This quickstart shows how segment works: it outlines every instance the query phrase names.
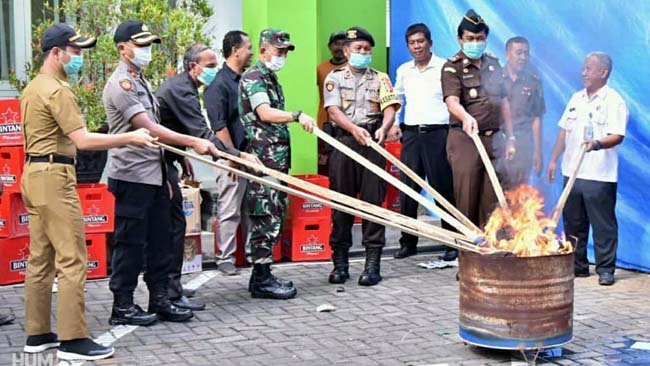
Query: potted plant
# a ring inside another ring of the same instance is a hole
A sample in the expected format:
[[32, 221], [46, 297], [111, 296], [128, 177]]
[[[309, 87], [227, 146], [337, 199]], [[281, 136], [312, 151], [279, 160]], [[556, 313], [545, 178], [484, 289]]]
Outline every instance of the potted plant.
[[[199, 42], [209, 44], [209, 38], [202, 33], [203, 26], [213, 11], [206, 0], [65, 0], [60, 8], [53, 8], [48, 1], [46, 21], [34, 25], [33, 40], [34, 59], [26, 64], [27, 80], [20, 79], [14, 74], [10, 75], [10, 83], [21, 93], [29, 80], [36, 76], [43, 62], [39, 44], [41, 35], [53, 22], [54, 14], [59, 14], [81, 34], [96, 36], [98, 41], [95, 47], [84, 52], [84, 67], [79, 78], [69, 80], [83, 112], [88, 130], [94, 132], [108, 132], [108, 127], [102, 101], [102, 93], [106, 82], [117, 65], [119, 58], [113, 39], [113, 33], [118, 24], [129, 19], [144, 21], [151, 31], [161, 37], [162, 43], [153, 47], [153, 61], [144, 71], [154, 90], [169, 76], [175, 74], [185, 51], [191, 44]], [[77, 177], [79, 183], [94, 183], [100, 180], [107, 158], [107, 151], [78, 151], [77, 160]]]

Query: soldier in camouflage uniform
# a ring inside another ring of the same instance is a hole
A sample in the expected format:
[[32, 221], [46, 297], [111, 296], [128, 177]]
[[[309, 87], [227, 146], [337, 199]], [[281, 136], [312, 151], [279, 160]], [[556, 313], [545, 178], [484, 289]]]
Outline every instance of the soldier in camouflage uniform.
[[[241, 76], [239, 109], [248, 142], [247, 151], [258, 157], [265, 166], [287, 174], [290, 167], [290, 138], [287, 123], [299, 121], [305, 131], [311, 132], [315, 123], [314, 119], [300, 111], [284, 112], [284, 94], [275, 73], [284, 66], [288, 52], [296, 48], [290, 41], [289, 34], [276, 29], [265, 29], [260, 36], [260, 53], [259, 60]], [[282, 229], [287, 205], [287, 194], [258, 183], [249, 182], [244, 205], [244, 209], [249, 217], [251, 228], [250, 236], [251, 256], [254, 265], [249, 288], [253, 298], [289, 299], [294, 297], [297, 292], [291, 281], [279, 279], [271, 274], [272, 248], [277, 242]]]

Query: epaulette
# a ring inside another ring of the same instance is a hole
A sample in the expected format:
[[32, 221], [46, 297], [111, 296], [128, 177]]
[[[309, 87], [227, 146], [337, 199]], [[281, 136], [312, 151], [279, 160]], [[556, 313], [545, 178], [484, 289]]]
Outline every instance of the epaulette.
[[494, 59], [498, 61], [499, 58], [495, 55], [490, 52], [485, 52], [484, 54], [490, 58]]
[[448, 57], [448, 61], [452, 62], [453, 63], [459, 61], [461, 58], [459, 54], [455, 54], [455, 55], [449, 58]]

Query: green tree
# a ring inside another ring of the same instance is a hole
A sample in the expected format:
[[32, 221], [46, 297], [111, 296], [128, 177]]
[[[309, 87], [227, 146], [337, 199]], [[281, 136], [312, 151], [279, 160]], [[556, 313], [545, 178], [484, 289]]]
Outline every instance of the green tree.
[[[153, 59], [150, 65], [144, 69], [144, 73], [153, 85], [154, 91], [167, 77], [177, 73], [184, 53], [192, 43], [209, 43], [209, 38], [202, 34], [202, 28], [213, 12], [207, 0], [63, 0], [60, 8], [47, 7], [49, 12], [63, 14], [66, 21], [83, 35], [97, 36], [97, 43], [95, 47], [84, 52], [84, 68], [79, 79], [71, 82], [85, 116], [88, 129], [92, 131], [101, 131], [106, 129], [106, 118], [102, 101], [102, 92], [108, 78], [117, 65], [119, 58], [113, 39], [114, 30], [122, 22], [130, 19], [143, 21], [153, 33], [161, 37], [162, 43], [153, 47]], [[33, 38], [34, 59], [26, 65], [27, 80], [18, 79], [14, 73], [10, 77], [11, 84], [21, 93], [28, 81], [37, 74], [43, 62], [39, 44], [42, 32], [54, 23], [50, 20], [34, 25]]]

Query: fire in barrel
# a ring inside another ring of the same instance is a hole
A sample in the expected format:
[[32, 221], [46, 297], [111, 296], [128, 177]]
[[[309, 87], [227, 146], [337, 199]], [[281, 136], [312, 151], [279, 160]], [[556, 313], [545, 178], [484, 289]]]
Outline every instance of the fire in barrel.
[[557, 237], [547, 226], [554, 227], [550, 219], [543, 216], [543, 200], [539, 192], [532, 187], [524, 185], [506, 194], [509, 204], [508, 209], [499, 208], [495, 210], [485, 228], [486, 240], [480, 245], [493, 248], [508, 255], [480, 255], [464, 252], [460, 255], [460, 336], [467, 343], [490, 348], [507, 349], [538, 349], [562, 345], [572, 340], [574, 259], [572, 245], [563, 238]]

